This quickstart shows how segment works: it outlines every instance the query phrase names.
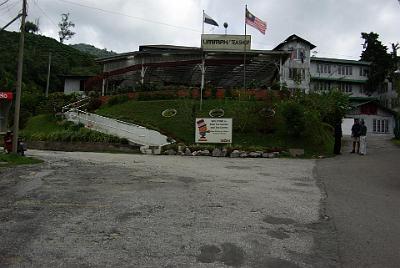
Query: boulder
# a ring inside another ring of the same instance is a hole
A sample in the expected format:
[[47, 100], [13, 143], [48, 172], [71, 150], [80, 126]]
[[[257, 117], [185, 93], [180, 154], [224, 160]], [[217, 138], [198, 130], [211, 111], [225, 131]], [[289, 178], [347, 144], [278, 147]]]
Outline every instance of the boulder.
[[186, 147], [184, 154], [186, 156], [192, 156], [192, 153], [190, 149]]
[[221, 150], [219, 148], [215, 148], [212, 153], [212, 156], [215, 157], [220, 157], [221, 155]]
[[245, 152], [241, 152], [243, 153], [240, 153], [239, 157], [242, 158], [247, 158], [248, 156], [249, 155]]
[[200, 155], [205, 156], [209, 156], [210, 155], [210, 151], [208, 150], [202, 150], [201, 152], [200, 150]]
[[261, 154], [257, 152], [251, 152], [247, 155], [252, 158], [257, 158], [261, 156]]
[[304, 155], [304, 149], [292, 148], [290, 150], [289, 148], [289, 153], [291, 157], [305, 156]]
[[223, 148], [221, 152], [221, 157], [226, 157], [228, 154], [228, 150], [225, 148]]
[[241, 154], [239, 150], [233, 150], [230, 155], [231, 158], [236, 158], [240, 157], [240, 153]]
[[176, 155], [176, 151], [172, 149], [170, 149], [166, 151], [166, 154], [169, 155]]

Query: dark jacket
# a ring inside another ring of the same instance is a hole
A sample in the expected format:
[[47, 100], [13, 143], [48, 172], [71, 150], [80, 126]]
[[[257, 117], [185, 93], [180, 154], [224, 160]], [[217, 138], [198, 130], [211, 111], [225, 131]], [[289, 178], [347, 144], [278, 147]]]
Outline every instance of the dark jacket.
[[360, 130], [360, 136], [366, 136], [367, 132], [367, 127], [365, 125], [361, 125]]
[[360, 137], [361, 133], [361, 125], [359, 124], [354, 124], [352, 127], [351, 132], [352, 130], [352, 137]]

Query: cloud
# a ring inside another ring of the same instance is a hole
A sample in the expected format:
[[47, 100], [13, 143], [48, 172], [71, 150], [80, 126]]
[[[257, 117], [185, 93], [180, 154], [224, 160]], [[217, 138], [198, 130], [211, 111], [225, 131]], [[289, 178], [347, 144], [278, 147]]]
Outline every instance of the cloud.
[[[193, 46], [199, 46], [200, 41], [202, 14], [203, 9], [221, 25], [220, 27], [205, 26], [205, 33], [224, 33], [223, 23], [228, 22], [228, 34], [244, 34], [244, 12], [246, 2], [250, 11], [261, 19], [267, 21], [268, 27], [265, 37], [252, 27], [247, 27], [247, 32], [252, 35], [252, 49], [272, 49], [289, 36], [294, 33], [308, 40], [317, 46], [318, 56], [349, 58], [358, 59], [362, 50], [361, 32], [367, 32], [374, 31], [378, 33], [383, 43], [390, 47], [390, 42], [398, 42], [399, 38], [397, 26], [400, 19], [400, 7], [397, 0], [348, 0], [344, 1], [330, 0], [273, 0], [265, 1], [247, 0], [221, 0], [217, 1], [207, 0], [105, 0], [101, 1], [87, 0], [31, 0], [29, 7], [29, 19], [33, 20], [40, 17], [40, 27], [43, 34], [58, 39], [58, 28], [56, 24], [60, 21], [61, 13], [70, 13], [70, 18], [76, 25], [74, 30], [77, 34], [67, 43], [86, 43], [120, 52], [124, 52], [137, 50], [139, 45], [146, 44], [167, 44]], [[10, 11], [0, 10], [1, 23], [10, 19], [12, 14], [17, 15], [18, 8], [14, 6]], [[17, 30], [19, 25], [15, 24], [9, 29]], [[10, 4], [20, 2], [17, 0], [11, 0]]]

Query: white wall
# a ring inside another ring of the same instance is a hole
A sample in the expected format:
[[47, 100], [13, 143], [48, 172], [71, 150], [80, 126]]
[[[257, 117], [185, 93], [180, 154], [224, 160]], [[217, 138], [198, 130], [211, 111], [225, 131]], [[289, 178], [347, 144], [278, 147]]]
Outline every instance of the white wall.
[[83, 123], [86, 127], [100, 132], [117, 136], [121, 138], [125, 138], [134, 143], [142, 145], [157, 146], [161, 146], [171, 143], [167, 141], [167, 136], [164, 135], [156, 131], [148, 129], [144, 127], [137, 125], [110, 118], [105, 117], [98, 115], [81, 111], [76, 111], [72, 110], [65, 113], [67, 120], [77, 123]]
[[64, 89], [64, 94], [80, 93], [80, 80], [78, 79], [65, 78]]

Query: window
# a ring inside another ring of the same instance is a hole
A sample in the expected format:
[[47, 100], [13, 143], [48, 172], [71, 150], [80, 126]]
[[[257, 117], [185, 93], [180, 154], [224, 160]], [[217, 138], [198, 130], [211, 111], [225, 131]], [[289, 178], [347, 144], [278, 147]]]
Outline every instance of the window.
[[373, 132], [376, 133], [389, 133], [389, 120], [385, 119], [373, 119]]
[[289, 68], [289, 78], [296, 81], [301, 81], [305, 79], [305, 69], [301, 68]]
[[316, 82], [315, 87], [314, 85], [314, 90], [317, 91], [329, 91], [331, 88], [331, 83], [329, 82]]
[[352, 84], [346, 83], [340, 83], [339, 85], [339, 89], [343, 92], [347, 93], [351, 93], [352, 91]]
[[352, 66], [348, 66], [340, 65], [338, 67], [338, 74], [343, 75], [352, 75]]
[[360, 67], [360, 71], [359, 75], [362, 76], [367, 77], [369, 73], [369, 69], [366, 67]]
[[327, 64], [317, 64], [317, 73], [329, 73], [330, 75], [331, 71], [331, 65]]

